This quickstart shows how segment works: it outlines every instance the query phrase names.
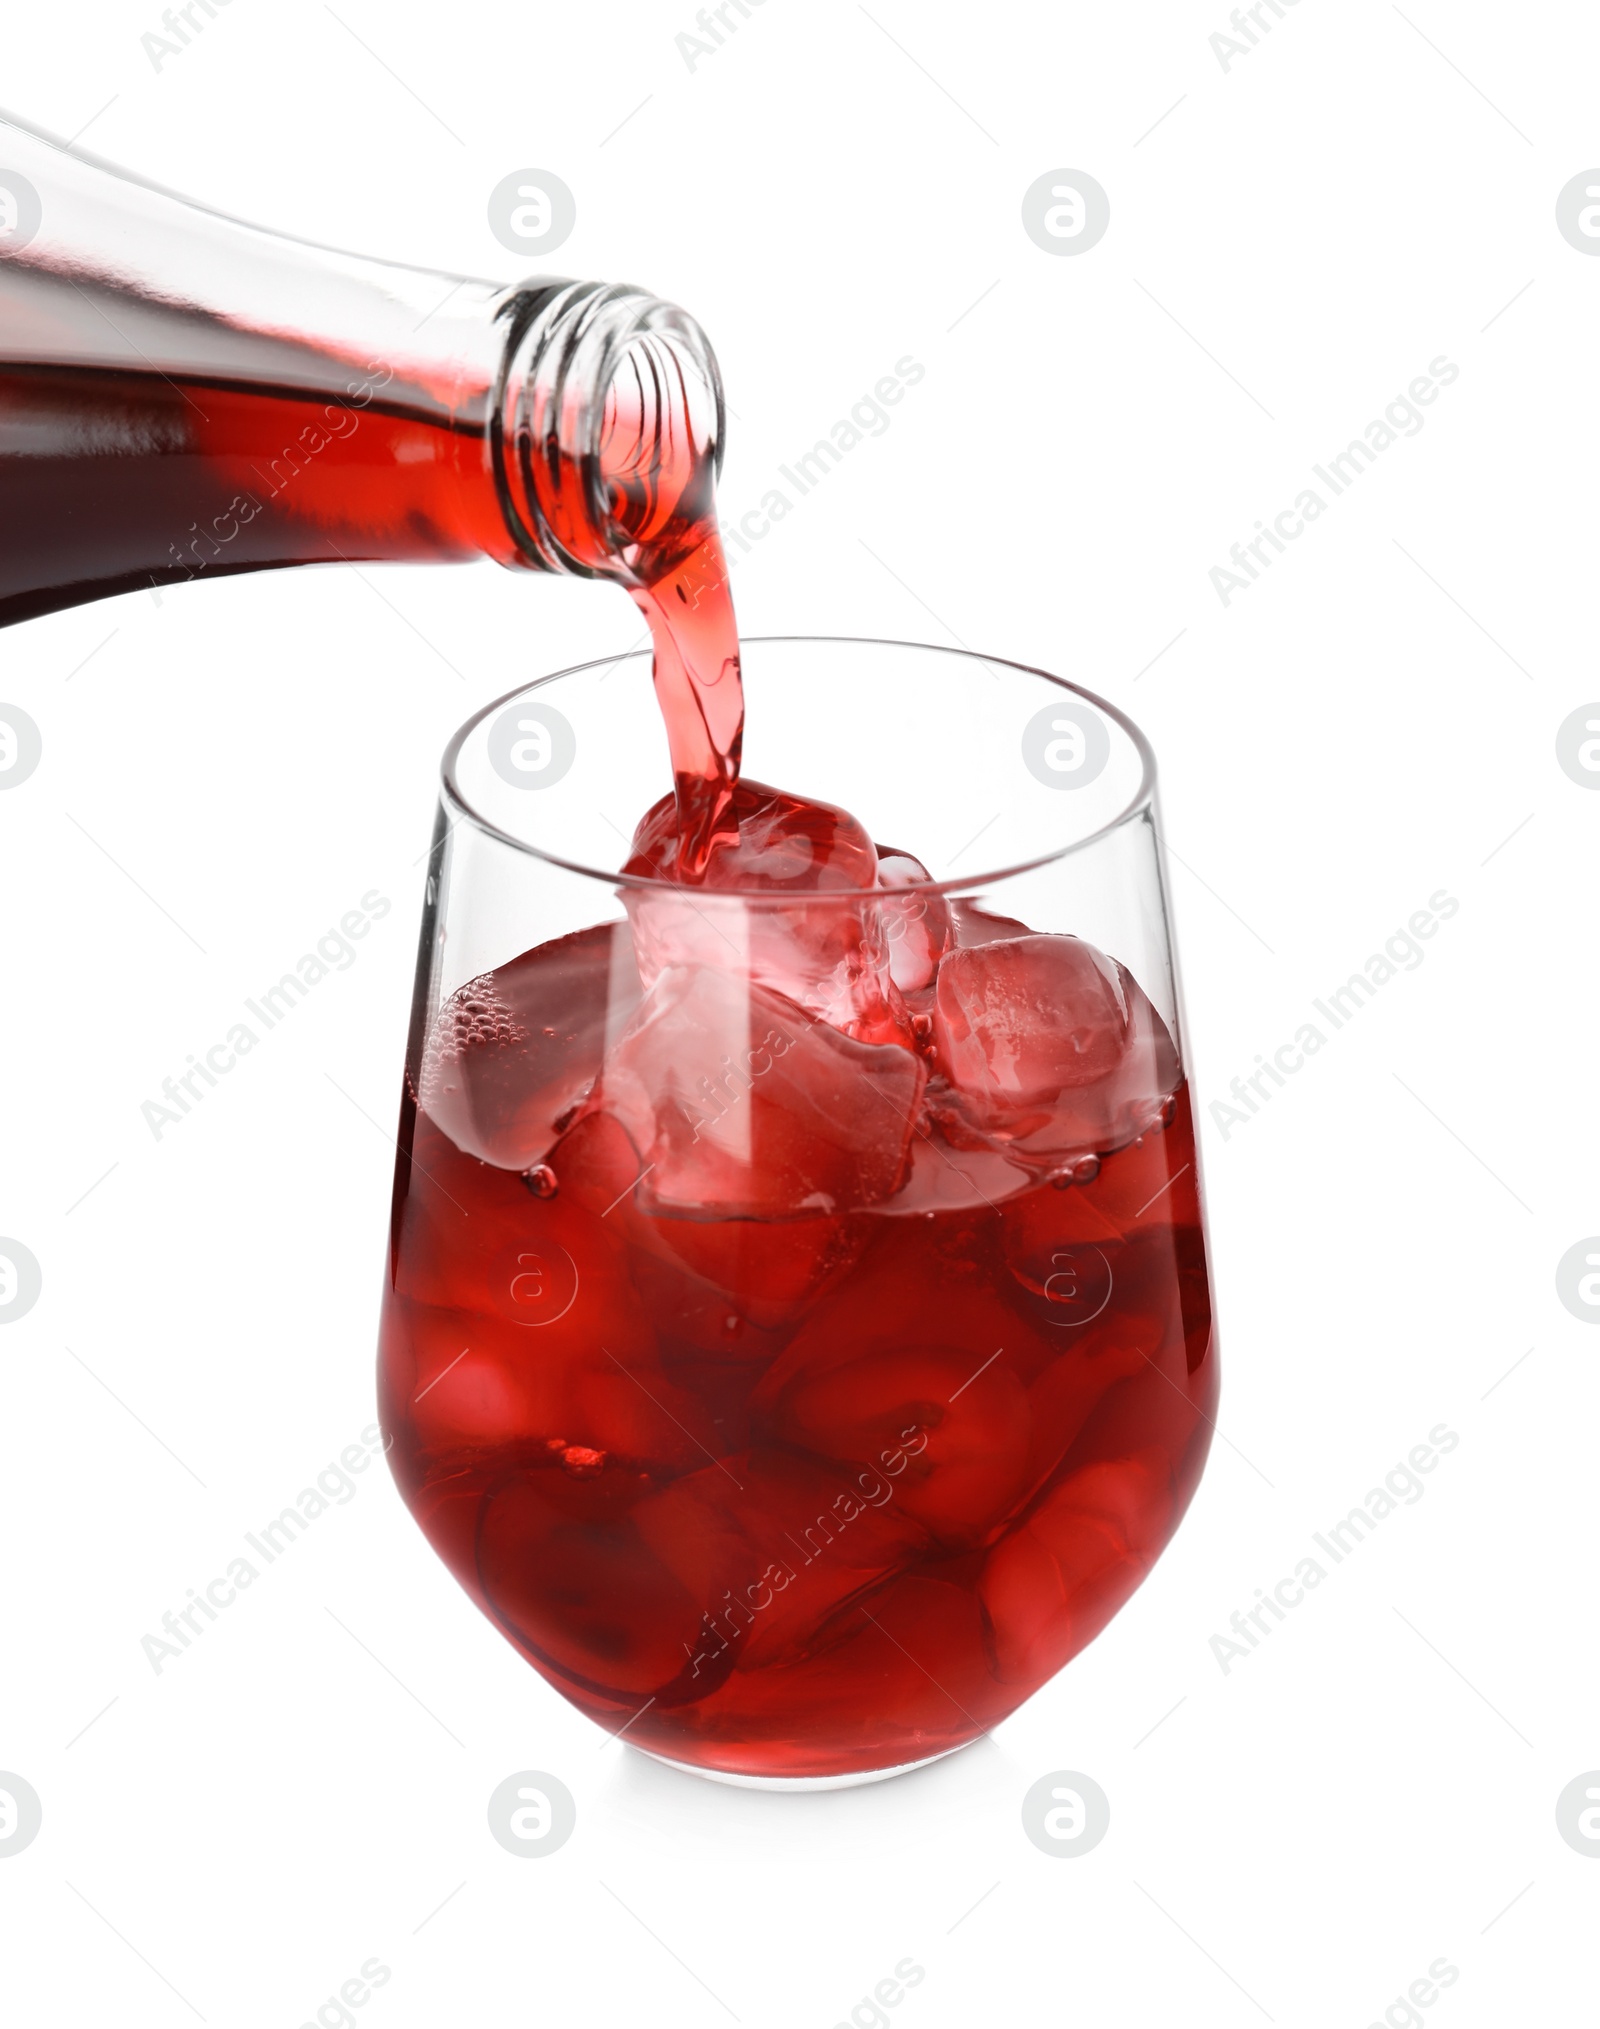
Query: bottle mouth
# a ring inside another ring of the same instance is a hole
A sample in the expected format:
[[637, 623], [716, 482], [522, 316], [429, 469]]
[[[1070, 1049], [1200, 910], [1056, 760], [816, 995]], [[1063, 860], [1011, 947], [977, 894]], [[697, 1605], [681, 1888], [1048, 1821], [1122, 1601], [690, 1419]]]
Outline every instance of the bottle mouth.
[[556, 281], [515, 290], [502, 310], [510, 325], [491, 417], [495, 476], [508, 526], [530, 565], [566, 574], [645, 585], [670, 572], [699, 545], [714, 517], [714, 487], [722, 459], [725, 413], [720, 371], [708, 339], [695, 321], [679, 308], [630, 286]]

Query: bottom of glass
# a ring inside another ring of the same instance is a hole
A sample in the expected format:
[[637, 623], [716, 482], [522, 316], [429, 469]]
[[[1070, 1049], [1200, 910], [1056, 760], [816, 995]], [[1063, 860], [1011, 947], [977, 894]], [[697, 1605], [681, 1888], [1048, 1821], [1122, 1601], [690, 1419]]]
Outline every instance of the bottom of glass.
[[642, 1748], [632, 1750], [677, 1771], [727, 1785], [751, 1789], [785, 1792], [829, 1791], [879, 1782], [926, 1767], [955, 1753], [971, 1743], [965, 1742], [918, 1760], [881, 1768], [847, 1772], [837, 1775], [788, 1777], [727, 1771], [681, 1762]]

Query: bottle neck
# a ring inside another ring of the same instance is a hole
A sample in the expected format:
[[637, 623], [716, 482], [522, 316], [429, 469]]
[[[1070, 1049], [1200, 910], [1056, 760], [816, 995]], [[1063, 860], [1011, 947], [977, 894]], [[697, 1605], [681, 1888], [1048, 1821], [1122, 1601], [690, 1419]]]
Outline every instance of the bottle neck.
[[0, 120], [0, 229], [0, 305], [0, 624], [116, 591], [236, 571], [345, 560], [460, 561], [486, 554], [514, 567], [625, 577], [605, 545], [627, 535], [630, 509], [616, 501], [618, 400], [603, 376], [677, 369], [703, 390], [694, 407], [696, 457], [715, 461], [722, 412], [709, 348], [689, 319], [635, 290], [539, 280], [516, 287], [366, 259], [292, 240], [204, 209]]
[[10, 240], [0, 235], [0, 361], [111, 371], [149, 371], [175, 380], [262, 387], [292, 397], [343, 399], [349, 383], [382, 372], [385, 402], [442, 425], [482, 423], [499, 362], [496, 318], [515, 291], [487, 281], [373, 260], [282, 236], [209, 209], [48, 142], [42, 135], [0, 119], [0, 183], [21, 190], [24, 231]]
[[634, 588], [657, 583], [705, 539], [723, 447], [725, 413], [719, 370], [708, 340], [687, 314], [635, 287], [553, 281], [521, 290], [506, 311], [507, 341], [489, 416], [493, 464], [504, 520], [525, 563], [569, 574], [616, 579]]

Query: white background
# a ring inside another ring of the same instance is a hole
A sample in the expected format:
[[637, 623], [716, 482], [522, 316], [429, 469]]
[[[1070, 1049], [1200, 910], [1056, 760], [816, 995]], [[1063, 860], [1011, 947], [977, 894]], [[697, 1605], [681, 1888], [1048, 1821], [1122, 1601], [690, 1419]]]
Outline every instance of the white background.
[[[487, 192], [519, 166], [556, 170], [579, 205], [559, 272], [635, 280], [691, 307], [715, 339], [735, 411], [723, 497], [740, 511], [907, 352], [928, 378], [738, 571], [744, 627], [954, 640], [1059, 670], [1131, 709], [1160, 753], [1194, 1068], [1203, 1104], [1278, 1045], [1440, 887], [1461, 910], [1405, 971], [1246, 1125], [1205, 1131], [1224, 1368], [1222, 1438], [1180, 1537], [1105, 1636], [988, 1741], [916, 1778], [821, 1798], [746, 1795], [678, 1776], [600, 1739], [467, 1604], [376, 1470], [158, 1678], [139, 1644], [373, 1419], [372, 1357], [399, 1077], [437, 752], [467, 712], [525, 677], [633, 640], [633, 610], [607, 588], [478, 570], [301, 571], [137, 595], [39, 620], [0, 636], [0, 693], [42, 726], [44, 764], [1, 803], [8, 968], [1, 1229], [40, 1256], [44, 1298], [0, 1337], [1, 1759], [43, 1797], [41, 1836], [0, 1868], [0, 1989], [19, 2022], [298, 2026], [374, 1955], [393, 1975], [355, 2019], [384, 2026], [583, 2021], [832, 2029], [907, 1955], [926, 1970], [893, 2021], [1369, 2025], [1442, 1955], [1460, 1974], [1420, 2018], [1452, 2027], [1588, 2017], [1597, 1866], [1557, 1836], [1556, 1794], [1600, 1759], [1593, 1624], [1598, 1335], [1556, 1301], [1556, 1260], [1600, 1225], [1593, 1155], [1595, 795], [1557, 768], [1556, 727], [1600, 692], [1593, 653], [1598, 262], [1557, 235], [1556, 192], [1596, 160], [1600, 20], [1580, 5], [1301, 0], [1225, 72], [1221, 0], [1065, 7], [768, 0], [693, 74], [675, 45], [688, 1], [611, 0], [602, 8], [236, 0], [158, 74], [139, 45], [154, 5], [93, 0], [7, 19], [7, 106], [103, 155], [252, 220], [423, 265], [516, 277], [484, 223]], [[395, 906], [340, 973], [159, 1144], [139, 1107], [371, 887]], [[1225, 1676], [1208, 1642], [1441, 1421], [1460, 1446], [1291, 1619]], [[1460, 378], [1270, 571], [1224, 608], [1207, 574], [1442, 353]], [[548, 1860], [513, 1859], [486, 1832], [489, 1791], [523, 1768], [557, 1772], [578, 1798], [577, 1834]], [[1022, 1836], [1022, 1793], [1059, 1768], [1090, 1772], [1111, 1798], [1111, 1833], [1091, 1855], [1048, 1858]], [[1042, 253], [1021, 230], [1022, 191], [1056, 167], [1088, 170], [1111, 194], [1109, 234], [1077, 259]]]

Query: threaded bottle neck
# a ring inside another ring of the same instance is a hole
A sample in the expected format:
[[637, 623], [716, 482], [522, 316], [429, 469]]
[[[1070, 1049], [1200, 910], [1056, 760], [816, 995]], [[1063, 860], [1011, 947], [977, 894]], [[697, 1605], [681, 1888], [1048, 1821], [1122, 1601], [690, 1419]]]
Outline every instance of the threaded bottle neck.
[[719, 369], [709, 342], [693, 319], [676, 307], [628, 285], [542, 280], [515, 292], [503, 307], [508, 336], [489, 416], [495, 481], [509, 531], [530, 567], [644, 585], [671, 571], [703, 538], [714, 507], [714, 486], [723, 451], [724, 407]]

